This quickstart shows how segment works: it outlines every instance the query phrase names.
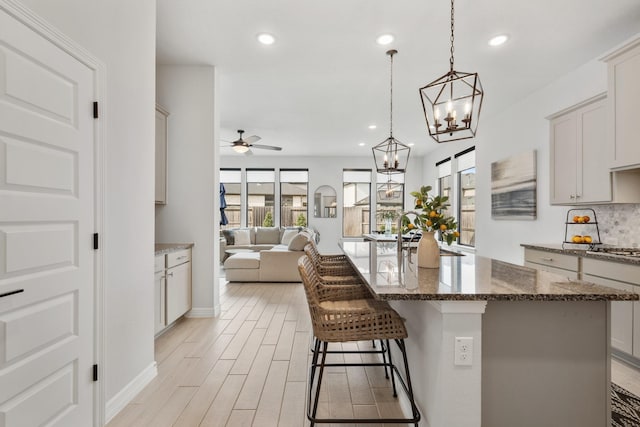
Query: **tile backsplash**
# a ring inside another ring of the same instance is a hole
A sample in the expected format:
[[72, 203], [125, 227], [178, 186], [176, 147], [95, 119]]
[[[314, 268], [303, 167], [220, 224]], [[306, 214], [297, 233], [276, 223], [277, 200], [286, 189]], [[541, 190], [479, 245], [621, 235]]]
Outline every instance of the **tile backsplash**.
[[620, 204], [618, 205], [613, 205], [591, 206], [595, 211], [599, 225], [601, 239], [603, 243], [623, 247], [638, 247], [640, 244], [640, 204]]

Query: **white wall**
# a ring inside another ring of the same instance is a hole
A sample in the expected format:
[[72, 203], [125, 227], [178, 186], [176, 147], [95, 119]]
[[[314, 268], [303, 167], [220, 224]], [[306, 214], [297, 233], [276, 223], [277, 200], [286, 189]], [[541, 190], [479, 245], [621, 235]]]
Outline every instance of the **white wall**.
[[[216, 126], [214, 102], [215, 84], [215, 68], [210, 66], [158, 65], [157, 70], [157, 102], [169, 111], [168, 126], [168, 200], [166, 205], [156, 207], [156, 242], [163, 243], [193, 242], [192, 262], [193, 304], [192, 316], [212, 316], [214, 312], [214, 282], [214, 269], [218, 268], [218, 234], [219, 202], [217, 181], [214, 137]], [[216, 296], [215, 304], [220, 305]]]
[[[567, 207], [549, 206], [550, 187], [549, 166], [549, 125], [545, 117], [590, 97], [606, 91], [606, 64], [594, 59], [513, 105], [508, 106], [501, 112], [489, 117], [481, 117], [477, 136], [474, 140], [445, 144], [424, 158], [424, 180], [432, 185], [436, 179], [435, 162], [472, 145], [476, 146], [477, 185], [476, 198], [476, 244], [477, 254], [519, 264], [523, 263], [523, 250], [520, 243], [561, 243], [564, 236], [564, 224]], [[537, 219], [532, 221], [496, 220], [491, 219], [491, 163], [530, 150], [537, 150]]]
[[[342, 209], [337, 209], [337, 218], [313, 218], [313, 193], [320, 185], [329, 185], [336, 190], [338, 206], [342, 206], [342, 179], [343, 169], [371, 169], [375, 167], [372, 155], [368, 157], [305, 157], [283, 156], [260, 156], [258, 149], [254, 151], [254, 156], [234, 155], [222, 155], [219, 168], [309, 168], [309, 212], [308, 225], [313, 227], [320, 232], [321, 239], [319, 245], [321, 252], [336, 253], [340, 252], [337, 243], [342, 237]], [[405, 179], [405, 209], [413, 209], [413, 199], [409, 195], [409, 191], [416, 191], [421, 185], [422, 172], [421, 168], [422, 158], [410, 158]], [[226, 147], [222, 149], [232, 151]], [[276, 195], [280, 190], [276, 188]], [[376, 188], [372, 186], [372, 191]]]
[[107, 2], [98, 0], [23, 0], [24, 4], [87, 50], [105, 64], [106, 72], [101, 83], [105, 90], [101, 107], [101, 118], [104, 129], [105, 174], [104, 217], [105, 233], [102, 239], [104, 260], [105, 319], [105, 365], [102, 370], [106, 383], [106, 400], [111, 399], [137, 376], [154, 363], [153, 265], [154, 239], [153, 209], [154, 201], [154, 162], [155, 34], [156, 4], [154, 0], [111, 0]]

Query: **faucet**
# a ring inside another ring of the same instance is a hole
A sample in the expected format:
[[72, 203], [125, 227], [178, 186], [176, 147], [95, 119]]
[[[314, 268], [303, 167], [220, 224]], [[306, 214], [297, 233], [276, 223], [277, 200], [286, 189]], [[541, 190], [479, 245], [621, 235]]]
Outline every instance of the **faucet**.
[[[419, 216], [420, 214], [415, 211], [405, 211], [400, 214], [397, 225], [398, 234], [397, 239], [397, 249], [400, 256], [402, 256], [403, 247], [402, 226], [402, 218], [407, 215], [412, 215]], [[409, 252], [409, 262], [411, 262], [411, 250], [410, 245], [413, 239], [413, 235], [409, 242], [409, 246], [408, 250]]]

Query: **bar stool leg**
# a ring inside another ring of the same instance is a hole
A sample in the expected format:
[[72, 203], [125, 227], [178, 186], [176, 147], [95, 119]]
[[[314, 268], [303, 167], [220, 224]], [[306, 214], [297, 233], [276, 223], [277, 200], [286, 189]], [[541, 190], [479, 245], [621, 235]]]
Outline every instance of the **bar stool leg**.
[[[407, 385], [407, 393], [411, 404], [413, 416], [419, 415], [419, 412], [415, 403], [411, 381], [406, 351], [406, 347], [403, 339], [396, 339], [396, 343], [397, 343], [402, 353], [405, 370], [406, 381]], [[416, 422], [414, 427], [418, 427], [418, 422]]]
[[[310, 423], [311, 427], [315, 425], [314, 419], [316, 419], [317, 411], [319, 400], [321, 386], [325, 365], [327, 352], [328, 342], [322, 342], [322, 356], [320, 364], [320, 369], [318, 375], [318, 381], [316, 389], [315, 398], [313, 405], [313, 409], [311, 414]], [[319, 340], [318, 342], [317, 351], [313, 358], [317, 360], [317, 355], [319, 351]], [[313, 377], [310, 386], [310, 394], [313, 384]]]
[[386, 356], [386, 349], [383, 340], [380, 340], [380, 344], [381, 348], [383, 361], [384, 365], [385, 377], [387, 379], [389, 379], [388, 369], [387, 365]]
[[391, 376], [393, 391], [393, 396], [396, 397], [398, 396], [395, 381], [395, 374], [393, 368], [392, 358], [390, 345], [389, 344], [389, 340], [386, 340], [386, 345], [388, 353], [389, 363], [389, 364], [391, 371]]

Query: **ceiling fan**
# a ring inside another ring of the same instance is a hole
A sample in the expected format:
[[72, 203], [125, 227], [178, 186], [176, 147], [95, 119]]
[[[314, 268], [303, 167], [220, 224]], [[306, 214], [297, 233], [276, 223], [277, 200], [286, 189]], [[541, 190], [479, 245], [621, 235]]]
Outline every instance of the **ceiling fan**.
[[242, 136], [245, 130], [238, 130], [239, 135], [239, 139], [235, 141], [231, 142], [231, 146], [236, 153], [241, 153], [252, 154], [250, 148], [268, 149], [269, 150], [280, 151], [283, 149], [281, 147], [266, 145], [258, 144], [254, 144], [254, 142], [259, 141], [261, 137], [254, 135], [250, 136], [245, 139], [244, 140]]

